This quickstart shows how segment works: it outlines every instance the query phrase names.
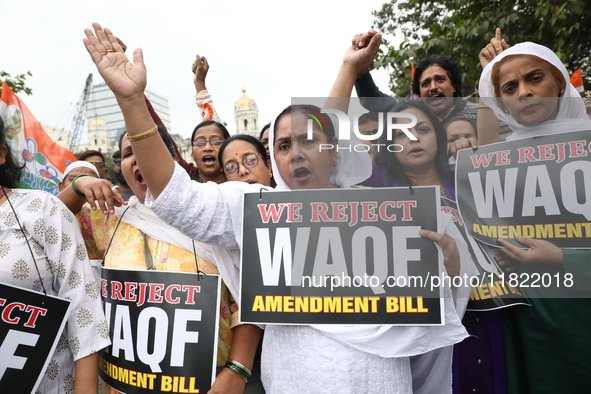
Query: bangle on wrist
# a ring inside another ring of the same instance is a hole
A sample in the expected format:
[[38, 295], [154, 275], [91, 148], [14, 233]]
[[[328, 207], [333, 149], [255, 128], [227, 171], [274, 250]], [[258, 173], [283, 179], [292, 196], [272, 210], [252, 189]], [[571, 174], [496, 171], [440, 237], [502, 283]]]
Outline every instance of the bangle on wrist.
[[129, 133], [127, 137], [130, 142], [137, 142], [144, 139], [148, 138], [154, 135], [158, 132], [158, 128], [156, 125], [147, 131], [140, 134], [134, 135], [129, 135]]
[[250, 370], [240, 363], [236, 361], [232, 360], [228, 360], [225, 366], [234, 372], [240, 375], [246, 383], [247, 383], [252, 374]]
[[75, 182], [78, 178], [87, 176], [89, 175], [83, 174], [82, 174], [75, 176], [71, 183], [71, 186], [75, 194], [80, 197], [86, 197], [85, 195], [78, 190], [75, 186]]

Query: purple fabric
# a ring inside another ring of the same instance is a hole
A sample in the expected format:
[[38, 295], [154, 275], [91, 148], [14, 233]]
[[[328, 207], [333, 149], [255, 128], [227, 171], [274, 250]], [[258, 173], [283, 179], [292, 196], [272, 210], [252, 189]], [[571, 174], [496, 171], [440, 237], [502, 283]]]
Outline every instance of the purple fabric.
[[[453, 394], [475, 393], [507, 394], [505, 367], [504, 338], [502, 327], [501, 311], [492, 311], [466, 312], [462, 322], [471, 336], [460, 343], [454, 346], [453, 367]], [[359, 185], [370, 187], [393, 187], [404, 186], [397, 182], [393, 182], [389, 179], [386, 168], [373, 163], [372, 175]], [[442, 179], [448, 198], [455, 201], [456, 197], [454, 181], [450, 179]]]
[[505, 370], [505, 358], [501, 311], [496, 310], [492, 311], [466, 311], [462, 322], [471, 336], [460, 343], [454, 346], [453, 363], [453, 394], [472, 393], [507, 394], [507, 388]]
[[[393, 182], [389, 179], [386, 168], [382, 166], [372, 163], [372, 173], [370, 177], [358, 185], [369, 187], [394, 187], [407, 186], [402, 184], [399, 182]], [[442, 182], [446, 190], [448, 198], [455, 201], [455, 186], [453, 180], [443, 178]]]

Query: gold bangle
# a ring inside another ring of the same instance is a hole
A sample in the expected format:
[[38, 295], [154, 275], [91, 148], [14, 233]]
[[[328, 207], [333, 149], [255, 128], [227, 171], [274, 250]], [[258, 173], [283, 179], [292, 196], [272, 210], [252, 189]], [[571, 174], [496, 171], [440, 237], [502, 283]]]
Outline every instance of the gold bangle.
[[137, 135], [128, 135], [127, 137], [130, 142], [136, 142], [145, 139], [154, 135], [158, 132], [158, 128], [155, 124], [155, 126], [147, 131]]

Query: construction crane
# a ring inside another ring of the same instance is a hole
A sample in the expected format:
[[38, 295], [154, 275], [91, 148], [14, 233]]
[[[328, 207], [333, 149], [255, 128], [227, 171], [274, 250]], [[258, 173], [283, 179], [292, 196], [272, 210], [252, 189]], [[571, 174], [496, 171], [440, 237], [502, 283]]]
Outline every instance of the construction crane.
[[72, 152], [79, 145], [80, 139], [85, 121], [86, 115], [86, 110], [88, 102], [89, 97], [92, 89], [92, 73], [87, 78], [84, 90], [81, 97], [77, 103], [76, 110], [73, 121], [72, 132], [71, 131], [72, 137], [69, 149]]

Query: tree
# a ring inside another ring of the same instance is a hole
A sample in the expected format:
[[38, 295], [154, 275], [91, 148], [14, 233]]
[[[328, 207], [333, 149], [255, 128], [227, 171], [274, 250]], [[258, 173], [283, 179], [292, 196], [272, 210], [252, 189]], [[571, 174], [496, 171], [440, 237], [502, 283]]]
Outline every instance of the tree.
[[464, 74], [463, 85], [464, 95], [476, 95], [481, 68], [478, 57], [480, 51], [494, 35], [494, 28], [501, 27], [503, 36], [510, 45], [525, 41], [531, 41], [548, 47], [555, 51], [571, 73], [580, 68], [588, 85], [591, 81], [591, 9], [585, 0], [565, 0], [559, 1], [541, 0], [392, 0], [382, 6], [381, 10], [374, 11], [374, 29], [384, 34], [394, 35], [401, 31], [405, 38], [397, 49], [386, 41], [387, 50], [378, 54], [374, 68], [392, 67], [390, 86], [397, 96], [409, 96], [411, 63], [417, 64], [423, 57], [436, 54], [450, 57], [455, 60]]
[[[26, 87], [25, 83], [27, 76], [32, 76], [31, 71], [28, 71], [24, 74], [17, 75], [13, 77], [8, 73], [0, 69], [0, 84], [1, 86], [1, 81], [5, 81], [13, 91], [14, 93], [18, 93], [22, 91], [28, 95], [32, 95], [32, 89], [27, 87]], [[1, 95], [2, 89], [0, 85], [0, 93]]]

